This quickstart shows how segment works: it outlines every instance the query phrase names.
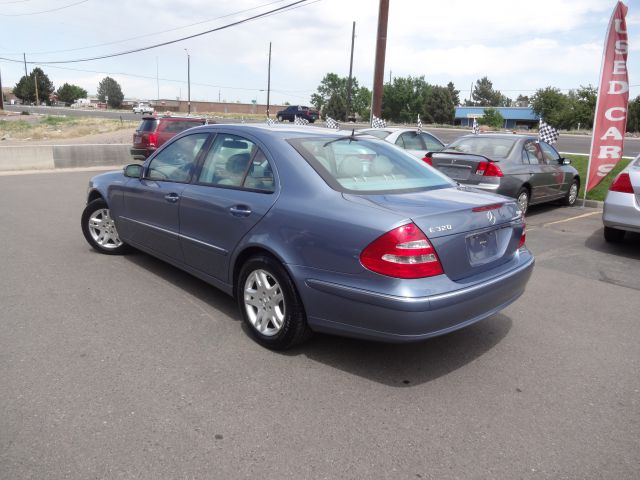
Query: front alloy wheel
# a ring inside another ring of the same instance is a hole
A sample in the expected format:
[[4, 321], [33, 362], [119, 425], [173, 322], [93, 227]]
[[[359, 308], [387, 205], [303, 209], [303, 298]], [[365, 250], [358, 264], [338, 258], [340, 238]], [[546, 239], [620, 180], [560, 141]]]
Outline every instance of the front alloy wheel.
[[127, 249], [127, 245], [120, 240], [115, 224], [110, 214], [110, 211], [106, 203], [101, 197], [89, 203], [84, 210], [82, 215], [81, 224], [82, 230], [86, 240], [93, 248], [101, 253], [110, 254], [119, 254], [124, 253]]
[[578, 196], [579, 186], [577, 180], [573, 180], [565, 197], [563, 203], [567, 206], [574, 206], [577, 200]]

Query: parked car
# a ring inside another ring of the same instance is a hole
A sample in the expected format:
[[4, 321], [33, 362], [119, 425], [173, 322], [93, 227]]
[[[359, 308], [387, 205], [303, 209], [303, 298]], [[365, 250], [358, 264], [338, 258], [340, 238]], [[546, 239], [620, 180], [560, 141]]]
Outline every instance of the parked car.
[[623, 171], [619, 173], [611, 185], [604, 202], [603, 213], [604, 235], [605, 240], [609, 242], [621, 242], [627, 231], [640, 233], [640, 154]]
[[523, 213], [527, 211], [529, 205], [559, 200], [568, 206], [573, 206], [577, 200], [580, 183], [578, 171], [570, 164], [570, 160], [561, 157], [554, 147], [534, 136], [509, 134], [489, 134], [475, 135], [462, 136], [448, 145], [443, 151], [429, 154], [425, 160], [460, 184], [474, 187], [516, 198]]
[[428, 152], [434, 152], [442, 150], [446, 145], [434, 135], [425, 131], [418, 133], [416, 128], [408, 128], [387, 127], [383, 128], [370, 128], [359, 131], [381, 138], [402, 148], [418, 158], [423, 159]]
[[164, 116], [159, 117], [151, 116], [143, 117], [138, 127], [133, 135], [133, 145], [130, 151], [133, 158], [137, 160], [143, 160], [153, 153], [157, 149], [174, 136], [182, 131], [196, 126], [200, 126], [207, 123], [206, 118], [194, 117]]
[[121, 254], [131, 246], [169, 262], [235, 297], [243, 318], [255, 339], [267, 348], [282, 349], [297, 344], [314, 331], [393, 342], [415, 341], [461, 329], [501, 310], [523, 294], [535, 261], [525, 246], [524, 218], [514, 200], [457, 185], [444, 175], [387, 142], [367, 136], [343, 136], [327, 129], [282, 128], [254, 125], [217, 125], [202, 126], [181, 133], [141, 164], [130, 164], [121, 171], [101, 174], [92, 178], [81, 223], [85, 238], [94, 249], [105, 254]]
[[132, 110], [134, 114], [153, 114], [154, 112], [154, 108], [150, 105], [149, 104], [144, 102], [140, 102], [133, 106]]
[[313, 123], [319, 118], [319, 114], [318, 110], [308, 107], [309, 106], [292, 105], [283, 110], [277, 112], [277, 120], [281, 122], [287, 120], [293, 122], [296, 116], [303, 119], [307, 120], [309, 123]]

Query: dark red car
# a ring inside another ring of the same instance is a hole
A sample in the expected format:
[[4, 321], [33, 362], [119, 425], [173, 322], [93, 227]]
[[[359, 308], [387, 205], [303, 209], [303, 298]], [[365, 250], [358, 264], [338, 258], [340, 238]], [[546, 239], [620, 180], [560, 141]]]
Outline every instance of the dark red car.
[[206, 124], [206, 118], [194, 117], [162, 116], [161, 117], [151, 116], [145, 116], [134, 133], [133, 138], [133, 145], [130, 151], [134, 159], [139, 160], [143, 160], [150, 156], [153, 152], [170, 139], [177, 134], [187, 129]]

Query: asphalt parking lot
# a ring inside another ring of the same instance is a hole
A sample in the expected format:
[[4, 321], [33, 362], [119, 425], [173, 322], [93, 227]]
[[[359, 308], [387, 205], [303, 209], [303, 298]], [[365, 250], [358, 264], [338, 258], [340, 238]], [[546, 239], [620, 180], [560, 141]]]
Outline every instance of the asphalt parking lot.
[[388, 345], [317, 335], [312, 341], [288, 353], [274, 353], [256, 345], [243, 330], [234, 301], [200, 281], [141, 252], [116, 258], [94, 253], [83, 239], [79, 224], [87, 182], [94, 172], [60, 172], [0, 177], [0, 479], [118, 478], [165, 479], [235, 478], [320, 479], [324, 478], [637, 479], [640, 465], [640, 235], [629, 235], [622, 245], [610, 246], [602, 238], [601, 211], [591, 208], [533, 207], [527, 217], [527, 243], [538, 259], [525, 296], [498, 315], [456, 333], [412, 345]]

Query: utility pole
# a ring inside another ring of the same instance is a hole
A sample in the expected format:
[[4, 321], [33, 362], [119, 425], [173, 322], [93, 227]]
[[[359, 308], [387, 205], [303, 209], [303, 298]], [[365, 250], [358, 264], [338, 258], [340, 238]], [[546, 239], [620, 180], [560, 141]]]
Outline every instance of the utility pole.
[[378, 25], [376, 47], [376, 52], [374, 74], [373, 84], [372, 115], [379, 117], [381, 116], [381, 109], [383, 90], [384, 68], [386, 49], [389, 2], [390, 0], [380, 0], [379, 7]]
[[351, 110], [351, 101], [352, 79], [353, 57], [354, 49], [355, 31], [356, 21], [353, 22], [352, 33], [351, 47], [350, 60], [350, 65], [348, 81], [347, 88], [347, 101], [346, 116], [346, 120], [348, 123]]
[[266, 115], [268, 119], [270, 115], [270, 83], [271, 61], [271, 48], [272, 44], [270, 41], [269, 47], [268, 68], [268, 79], [267, 98], [267, 102]]
[[39, 104], [38, 83], [37, 85], [37, 72], [34, 72], [34, 76], [35, 90], [36, 100], [35, 105], [38, 106]]
[[158, 58], [156, 55], [156, 73], [157, 89], [157, 93], [156, 110], [158, 105], [160, 103], [159, 92], [159, 71], [158, 62]]
[[26, 53], [23, 53], [24, 65], [25, 73], [25, 77], [28, 77], [27, 70], [26, 57]]
[[4, 108], [3, 93], [2, 89], [2, 85], [1, 70], [0, 72], [0, 110], [3, 110]]
[[188, 66], [188, 114], [192, 113], [191, 112], [190, 92], [190, 56], [187, 49], [185, 47], [185, 52], [187, 52]]
[[389, 84], [393, 83], [392, 82], [392, 70], [390, 70], [389, 79]]

